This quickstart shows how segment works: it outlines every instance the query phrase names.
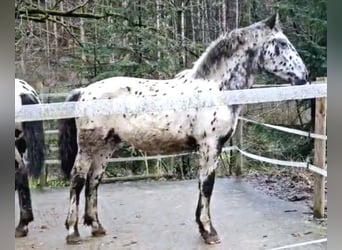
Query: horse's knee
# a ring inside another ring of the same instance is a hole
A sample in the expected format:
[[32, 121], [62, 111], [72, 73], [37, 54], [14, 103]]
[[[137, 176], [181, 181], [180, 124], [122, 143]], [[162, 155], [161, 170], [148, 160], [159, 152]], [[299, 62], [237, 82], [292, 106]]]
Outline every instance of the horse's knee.
[[92, 152], [84, 149], [84, 145], [82, 148], [81, 145], [75, 158], [75, 160], [74, 165], [71, 171], [72, 171], [71, 174], [73, 175], [78, 174], [82, 174], [86, 175], [89, 170], [90, 167], [92, 162]]
[[87, 185], [91, 188], [97, 188], [99, 184], [102, 179], [103, 171], [97, 171], [92, 173], [87, 176]]
[[71, 184], [72, 189], [74, 189], [77, 193], [79, 190], [79, 193], [82, 189], [85, 183], [86, 179], [84, 175], [80, 174], [75, 174], [72, 178], [72, 186]]

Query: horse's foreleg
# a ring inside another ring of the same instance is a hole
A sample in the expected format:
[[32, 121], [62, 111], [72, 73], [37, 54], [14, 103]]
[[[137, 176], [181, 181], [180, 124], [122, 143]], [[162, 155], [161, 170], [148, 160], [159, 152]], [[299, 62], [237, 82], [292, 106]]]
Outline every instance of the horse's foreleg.
[[92, 227], [92, 236], [101, 236], [106, 234], [106, 232], [99, 220], [98, 215], [97, 203], [98, 203], [97, 195], [98, 191], [98, 187], [102, 179], [105, 170], [107, 165], [106, 156], [108, 159], [111, 155], [111, 153], [105, 152], [101, 152], [95, 157], [92, 165], [90, 170], [87, 175], [86, 185], [85, 190], [85, 205], [84, 224]]
[[215, 170], [217, 166], [218, 162], [216, 151], [210, 154], [211, 150], [209, 147], [204, 147], [206, 148], [200, 150], [200, 154], [199, 183], [199, 198], [197, 207], [196, 212], [196, 221], [199, 227], [199, 230], [206, 244], [215, 244], [220, 242], [218, 235], [211, 221], [210, 210], [210, 201], [214, 185], [215, 179]]
[[75, 160], [71, 175], [71, 180], [69, 204], [69, 209], [67, 217], [65, 223], [68, 233], [66, 240], [68, 244], [75, 244], [80, 241], [80, 237], [78, 229], [78, 210], [80, 194], [82, 190], [85, 183], [87, 173], [89, 169], [92, 162], [91, 158], [88, 154], [84, 153], [80, 153], [80, 149]]
[[17, 155], [16, 153], [15, 168], [15, 189], [17, 190], [20, 210], [20, 215], [19, 222], [15, 230], [15, 237], [25, 237], [28, 233], [28, 226], [29, 222], [33, 221], [33, 216], [30, 193], [28, 177], [28, 173], [27, 169], [22, 160], [21, 157], [17, 159]]

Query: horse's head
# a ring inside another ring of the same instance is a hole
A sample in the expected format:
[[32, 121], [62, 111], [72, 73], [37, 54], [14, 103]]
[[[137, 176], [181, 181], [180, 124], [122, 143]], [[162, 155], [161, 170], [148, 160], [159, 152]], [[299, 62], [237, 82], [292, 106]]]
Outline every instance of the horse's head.
[[309, 80], [308, 72], [306, 67], [302, 59], [292, 44], [289, 40], [284, 34], [279, 24], [278, 12], [272, 16], [258, 23], [258, 29], [261, 33], [265, 39], [262, 40], [259, 56], [259, 68], [260, 68], [281, 78], [290, 82], [294, 85], [299, 85], [306, 84]]

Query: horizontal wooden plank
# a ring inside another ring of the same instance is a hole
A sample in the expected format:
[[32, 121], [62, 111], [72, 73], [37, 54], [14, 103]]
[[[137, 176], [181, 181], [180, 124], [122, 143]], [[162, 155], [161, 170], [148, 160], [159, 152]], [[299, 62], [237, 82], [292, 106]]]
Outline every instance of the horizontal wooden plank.
[[101, 115], [158, 112], [160, 111], [174, 109], [178, 111], [183, 111], [196, 108], [201, 108], [226, 105], [246, 104], [281, 101], [288, 100], [307, 99], [323, 97], [327, 96], [327, 84], [323, 83], [309, 85], [281, 87], [261, 88], [227, 91], [219, 91], [211, 93], [206, 93], [196, 94], [190, 93], [186, 96], [173, 96], [146, 98], [128, 97], [109, 100], [97, 100], [82, 102], [68, 102], [54, 103], [35, 105], [25, 105], [16, 110], [15, 117], [16, 122], [40, 120], [50, 120], [77, 117], [83, 117]]

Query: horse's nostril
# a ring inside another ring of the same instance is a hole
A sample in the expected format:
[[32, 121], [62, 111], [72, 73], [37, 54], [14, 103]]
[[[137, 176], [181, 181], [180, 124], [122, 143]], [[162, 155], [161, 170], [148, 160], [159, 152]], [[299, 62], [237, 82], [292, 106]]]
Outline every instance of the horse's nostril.
[[305, 78], [308, 82], [309, 80], [309, 73], [306, 69], [304, 75], [305, 73]]
[[301, 79], [297, 81], [296, 84], [297, 85], [303, 85], [307, 83], [307, 79]]
[[306, 76], [306, 80], [310, 85], [311, 83], [311, 81], [308, 74]]

